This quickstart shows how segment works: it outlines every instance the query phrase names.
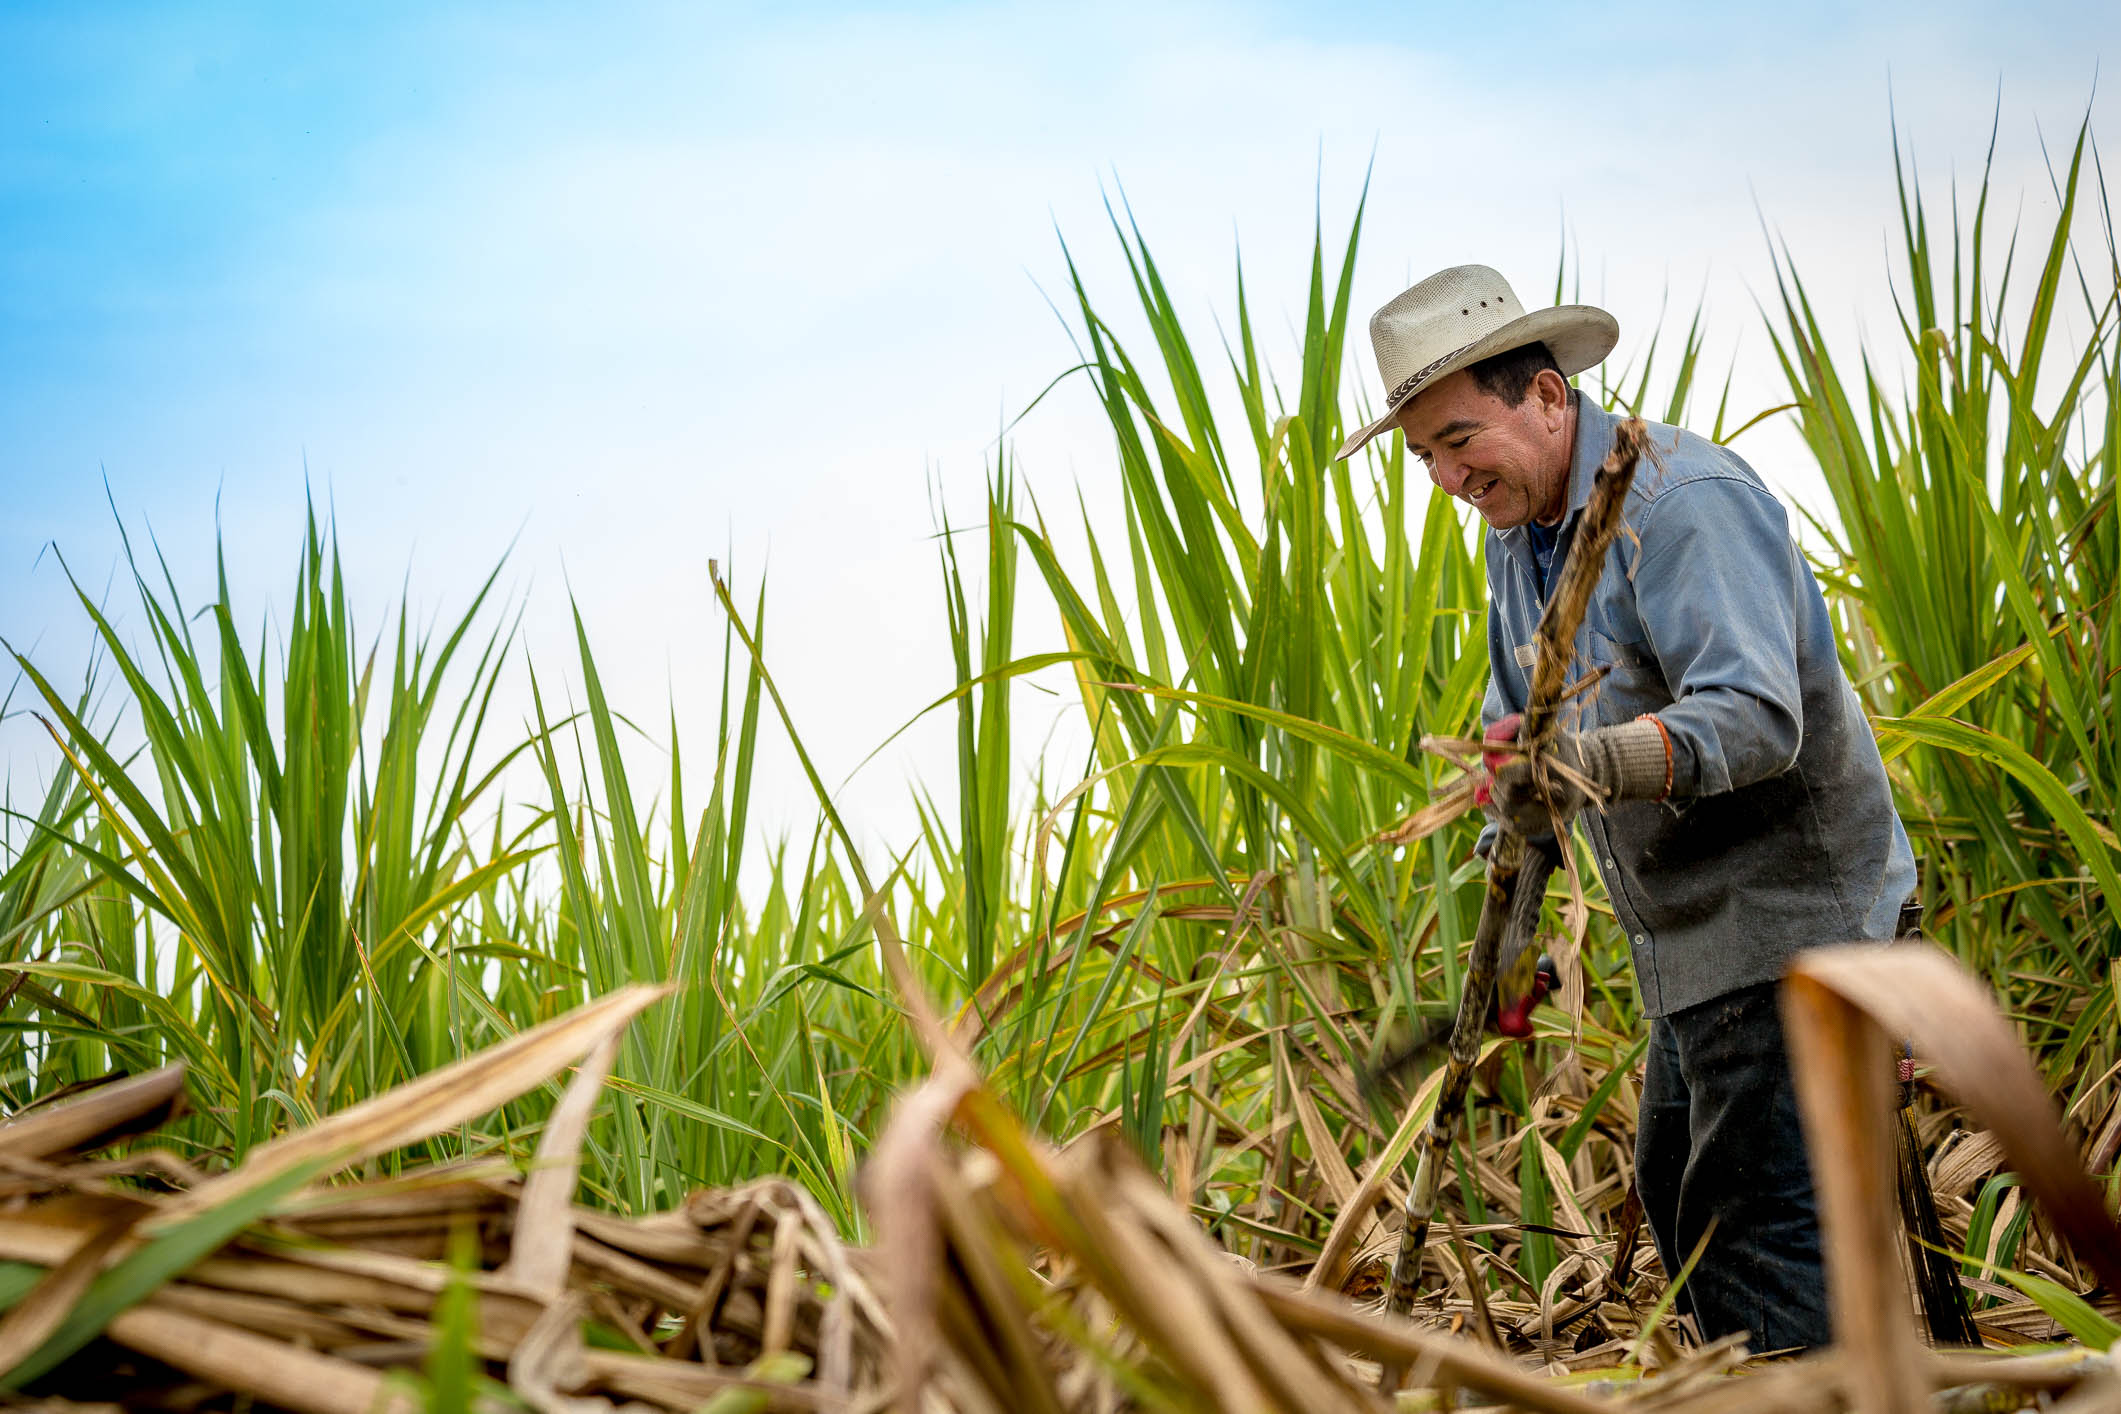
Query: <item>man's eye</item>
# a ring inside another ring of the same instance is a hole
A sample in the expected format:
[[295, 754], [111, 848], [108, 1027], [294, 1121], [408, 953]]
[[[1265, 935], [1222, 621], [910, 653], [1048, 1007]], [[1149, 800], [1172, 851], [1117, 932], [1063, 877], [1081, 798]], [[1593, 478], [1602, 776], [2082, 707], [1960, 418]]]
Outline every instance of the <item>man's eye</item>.
[[1456, 439], [1446, 444], [1453, 450], [1461, 449], [1470, 441], [1470, 434]]

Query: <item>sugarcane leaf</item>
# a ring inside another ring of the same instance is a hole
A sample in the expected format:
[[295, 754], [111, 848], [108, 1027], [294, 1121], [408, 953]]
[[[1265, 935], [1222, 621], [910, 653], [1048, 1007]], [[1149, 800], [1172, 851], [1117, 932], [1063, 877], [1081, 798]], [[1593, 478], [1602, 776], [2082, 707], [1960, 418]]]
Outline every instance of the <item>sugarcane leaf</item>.
[[1107, 689], [1136, 692], [1164, 700], [1214, 708], [1250, 718], [1280, 728], [1300, 740], [1317, 745], [1360, 766], [1394, 780], [1414, 798], [1425, 798], [1428, 788], [1420, 773], [1394, 753], [1329, 725], [1264, 706], [1207, 693], [1185, 691], [1152, 684], [1103, 683]]
[[2021, 1291], [2075, 1339], [2096, 1350], [2107, 1351], [2121, 1336], [2121, 1326], [2079, 1296], [2048, 1278], [1999, 1268], [1997, 1275]]
[[[1881, 718], [1881, 726], [1904, 732], [1915, 740], [1997, 764], [2028, 789], [2069, 837], [2084, 863], [2099, 881], [2102, 905], [2115, 926], [2121, 926], [2121, 874], [2103, 828], [2095, 823], [2060, 780], [2020, 744], [1984, 728], [1952, 718]], [[2073, 959], [2082, 971], [2082, 959]]]
[[[1961, 707], [2030, 659], [2034, 653], [2033, 644], [2027, 643], [2014, 648], [1940, 689], [1907, 713], [1912, 718], [1948, 718]], [[1889, 763], [1915, 745], [1918, 739], [1908, 732], [1880, 723], [1876, 722], [1882, 759]]]

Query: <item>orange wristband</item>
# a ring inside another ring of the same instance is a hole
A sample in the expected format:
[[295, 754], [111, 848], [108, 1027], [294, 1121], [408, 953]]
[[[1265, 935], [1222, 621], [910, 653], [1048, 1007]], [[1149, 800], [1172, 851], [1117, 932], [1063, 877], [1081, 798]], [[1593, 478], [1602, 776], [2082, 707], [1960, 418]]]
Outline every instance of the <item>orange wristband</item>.
[[1651, 713], [1639, 714], [1638, 720], [1646, 720], [1656, 725], [1663, 743], [1665, 762], [1665, 775], [1663, 789], [1656, 799], [1660, 801], [1670, 798], [1673, 782], [1673, 744], [1668, 729], [1657, 716]]

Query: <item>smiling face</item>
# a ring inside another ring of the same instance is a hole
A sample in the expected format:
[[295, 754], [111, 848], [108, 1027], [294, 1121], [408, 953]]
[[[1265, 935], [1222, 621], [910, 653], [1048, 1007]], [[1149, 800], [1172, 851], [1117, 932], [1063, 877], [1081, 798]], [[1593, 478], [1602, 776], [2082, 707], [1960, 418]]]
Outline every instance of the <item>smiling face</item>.
[[1481, 387], [1467, 371], [1459, 369], [1418, 394], [1396, 416], [1410, 452], [1422, 460], [1434, 485], [1476, 509], [1492, 528], [1506, 531], [1536, 519], [1549, 524], [1563, 515], [1575, 426], [1565, 381], [1559, 373], [1543, 369], [1534, 378], [1523, 401], [1514, 408]]

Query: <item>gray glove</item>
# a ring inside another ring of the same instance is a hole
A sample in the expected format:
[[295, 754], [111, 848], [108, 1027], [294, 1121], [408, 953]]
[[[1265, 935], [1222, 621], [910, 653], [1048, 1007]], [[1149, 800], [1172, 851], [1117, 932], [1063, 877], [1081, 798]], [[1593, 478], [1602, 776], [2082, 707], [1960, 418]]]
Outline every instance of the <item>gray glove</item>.
[[1639, 719], [1582, 733], [1557, 731], [1546, 753], [1550, 766], [1545, 773], [1548, 792], [1544, 797], [1534, 785], [1532, 763], [1521, 756], [1493, 768], [1488, 792], [1497, 817], [1514, 831], [1529, 837], [1563, 833], [1572, 819], [1589, 802], [1589, 794], [1574, 776], [1598, 788], [1607, 800], [1661, 799], [1668, 793], [1671, 775], [1670, 759], [1663, 728], [1652, 718]]

